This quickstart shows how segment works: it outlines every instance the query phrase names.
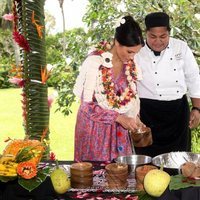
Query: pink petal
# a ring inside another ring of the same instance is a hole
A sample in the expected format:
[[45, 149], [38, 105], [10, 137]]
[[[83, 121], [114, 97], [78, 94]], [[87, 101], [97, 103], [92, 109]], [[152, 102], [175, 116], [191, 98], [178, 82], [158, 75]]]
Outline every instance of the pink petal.
[[7, 14], [5, 14], [1, 17], [5, 20], [12, 21], [14, 20], [14, 15], [11, 13]]
[[25, 82], [24, 81], [23, 79], [14, 77], [12, 78], [10, 78], [9, 81], [10, 83], [18, 85], [19, 87], [23, 87]]
[[48, 95], [48, 107], [50, 108], [52, 106], [53, 100], [54, 102], [55, 96], [54, 95], [50, 95], [49, 97]]

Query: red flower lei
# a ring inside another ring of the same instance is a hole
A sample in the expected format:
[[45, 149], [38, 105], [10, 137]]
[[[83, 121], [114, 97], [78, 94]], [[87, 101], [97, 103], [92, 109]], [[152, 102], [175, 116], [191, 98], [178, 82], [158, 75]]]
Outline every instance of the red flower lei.
[[106, 95], [106, 98], [109, 104], [109, 106], [111, 106], [114, 108], [119, 108], [122, 106], [124, 106], [130, 102], [133, 97], [135, 97], [135, 91], [133, 90], [132, 83], [133, 85], [136, 79], [137, 81], [137, 76], [136, 69], [135, 65], [133, 61], [130, 61], [126, 64], [125, 69], [125, 74], [127, 78], [127, 87], [120, 93], [122, 94], [116, 94], [114, 90], [115, 90], [115, 85], [112, 81], [111, 74], [112, 76], [111, 68], [108, 68], [103, 66], [101, 67], [102, 79], [104, 90], [102, 93]]

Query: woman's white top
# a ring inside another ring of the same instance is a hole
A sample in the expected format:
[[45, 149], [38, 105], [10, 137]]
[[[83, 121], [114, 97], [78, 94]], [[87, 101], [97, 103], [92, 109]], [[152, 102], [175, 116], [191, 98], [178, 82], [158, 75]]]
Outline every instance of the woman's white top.
[[135, 57], [136, 64], [140, 67], [142, 71], [142, 75], [143, 79], [137, 82], [138, 95], [141, 98], [153, 99], [158, 100], [171, 100], [180, 99], [183, 95], [187, 93], [192, 98], [200, 98], [200, 75], [199, 68], [193, 54], [191, 50], [188, 46], [186, 42], [176, 39], [170, 37], [169, 44], [166, 49], [161, 52], [160, 56], [155, 56], [152, 50], [146, 45], [143, 47]]
[[[139, 108], [140, 108], [138, 95], [134, 98], [126, 105], [119, 108], [112, 108], [108, 103], [105, 95], [102, 94], [102, 87], [100, 66], [103, 64], [105, 58], [104, 58], [100, 55], [92, 55], [87, 57], [80, 68], [80, 71], [73, 89], [74, 94], [85, 102], [92, 102], [94, 94], [98, 103], [98, 105], [105, 109], [112, 110], [117, 112], [121, 114], [126, 114], [127, 116], [134, 117], [139, 113]], [[137, 69], [138, 75], [137, 74], [138, 80], [142, 78], [141, 75], [141, 71], [138, 67]], [[132, 87], [136, 90], [135, 82]]]

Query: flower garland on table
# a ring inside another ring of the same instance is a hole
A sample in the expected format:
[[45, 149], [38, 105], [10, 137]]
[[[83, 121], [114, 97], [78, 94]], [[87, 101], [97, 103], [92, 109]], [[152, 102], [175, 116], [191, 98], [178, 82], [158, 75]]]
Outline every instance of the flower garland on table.
[[115, 84], [112, 79], [112, 54], [106, 50], [105, 46], [109, 46], [110, 43], [102, 42], [104, 43], [100, 43], [103, 45], [103, 50], [101, 49], [98, 51], [102, 58], [102, 65], [101, 65], [99, 73], [97, 86], [96, 93], [97, 100], [99, 104], [106, 108], [112, 109], [121, 112], [119, 113], [124, 113], [128, 111], [131, 105], [130, 103], [135, 97], [136, 99], [136, 89], [135, 82], [137, 79], [137, 70], [135, 64], [133, 60], [131, 60], [124, 64], [125, 68], [125, 73], [127, 82], [127, 86], [124, 90], [117, 93], [115, 91]]

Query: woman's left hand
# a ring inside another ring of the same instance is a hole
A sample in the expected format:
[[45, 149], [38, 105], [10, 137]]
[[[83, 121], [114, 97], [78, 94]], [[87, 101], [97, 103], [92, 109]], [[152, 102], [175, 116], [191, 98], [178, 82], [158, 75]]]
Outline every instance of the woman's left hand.
[[189, 127], [192, 129], [195, 128], [197, 128], [200, 123], [200, 112], [197, 110], [191, 110], [190, 115]]

